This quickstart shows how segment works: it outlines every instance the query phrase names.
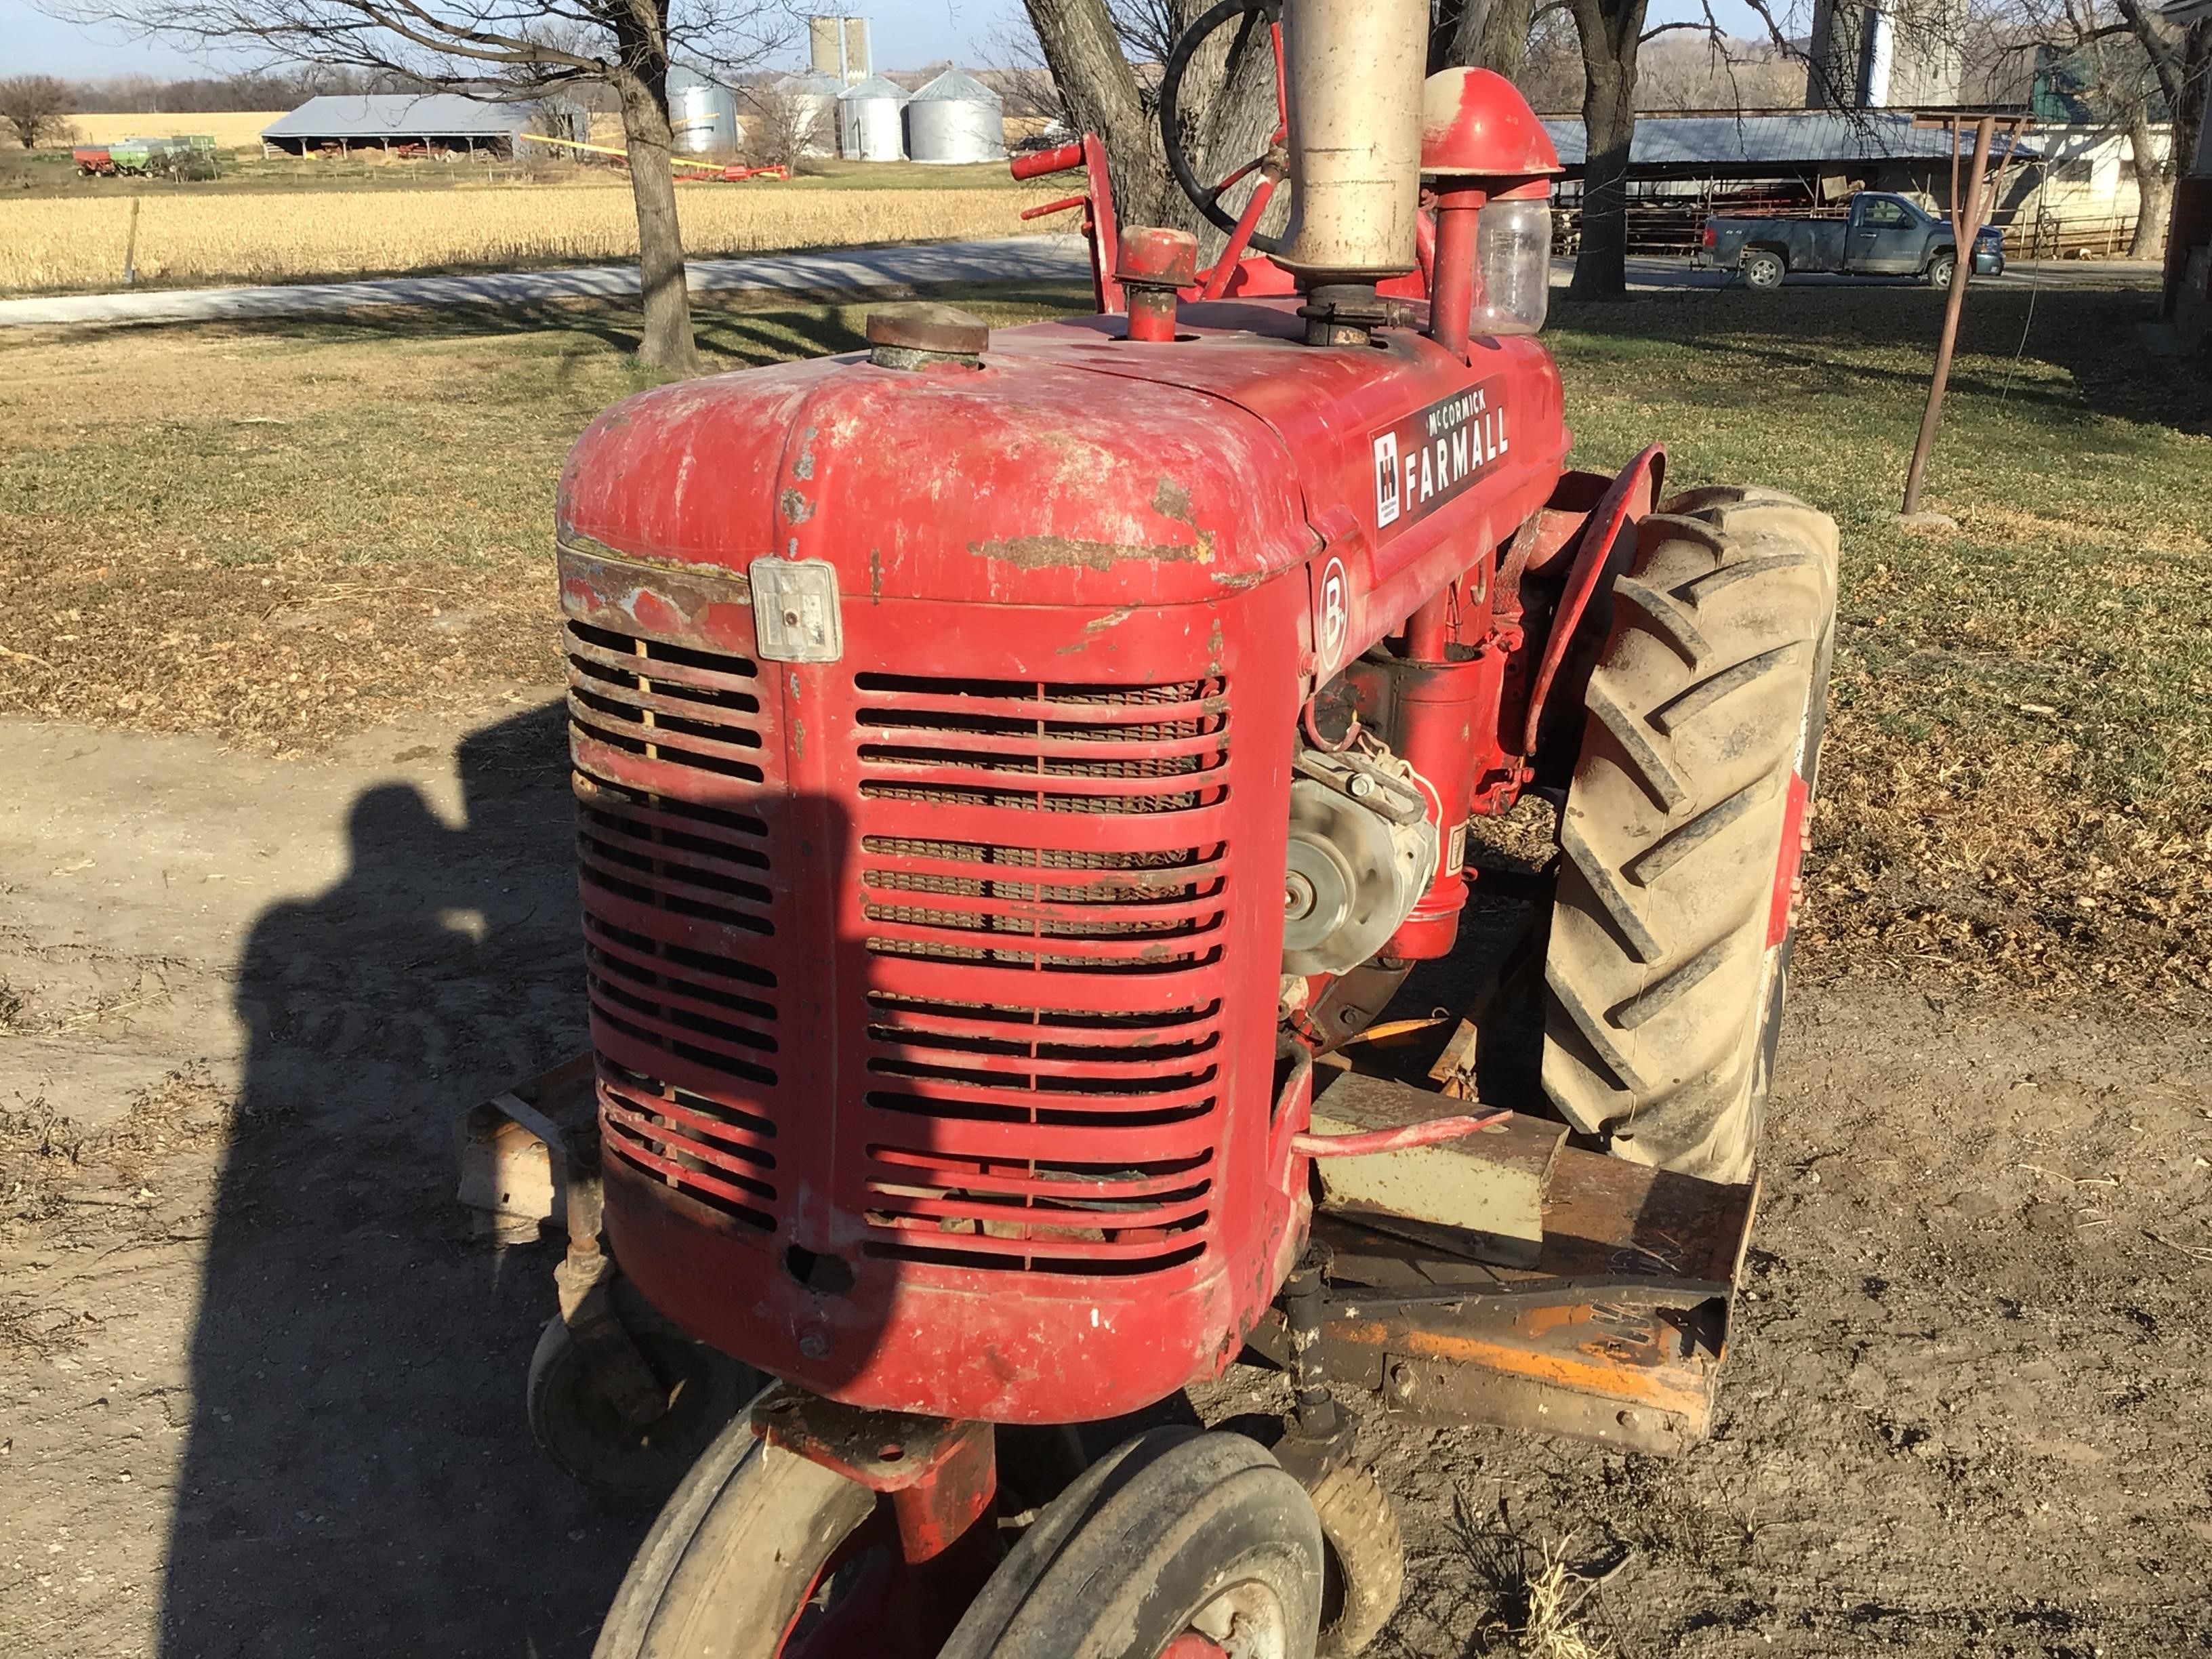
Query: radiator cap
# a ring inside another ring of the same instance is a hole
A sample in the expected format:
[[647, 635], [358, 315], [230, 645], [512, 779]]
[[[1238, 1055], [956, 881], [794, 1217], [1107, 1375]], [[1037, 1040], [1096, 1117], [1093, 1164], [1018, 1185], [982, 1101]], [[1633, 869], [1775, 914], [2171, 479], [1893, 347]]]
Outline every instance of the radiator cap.
[[989, 325], [972, 313], [942, 303], [918, 302], [877, 308], [867, 314], [866, 335], [873, 348], [872, 360], [885, 367], [910, 368], [921, 365], [902, 354], [918, 354], [924, 360], [963, 359], [972, 362], [988, 346]]

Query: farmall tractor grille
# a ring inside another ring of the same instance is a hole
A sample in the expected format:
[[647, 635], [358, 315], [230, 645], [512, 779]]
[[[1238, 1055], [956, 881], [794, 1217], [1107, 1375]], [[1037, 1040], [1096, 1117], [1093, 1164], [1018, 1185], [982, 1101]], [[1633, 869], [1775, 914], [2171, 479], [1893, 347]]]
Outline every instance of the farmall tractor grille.
[[[769, 824], [743, 807], [776, 763], [763, 750], [756, 666], [750, 660], [645, 640], [570, 621], [567, 635], [589, 993], [595, 1018], [631, 1058], [665, 1056], [668, 1063], [641, 1070], [600, 1054], [603, 1148], [737, 1222], [773, 1226], [775, 1123], [759, 1107], [778, 1083], [777, 975], [757, 959], [775, 927], [770, 914]], [[631, 769], [636, 762], [653, 766], [654, 789]], [[686, 799], [665, 787], [673, 778], [687, 780]]]
[[1218, 679], [1139, 688], [860, 674], [856, 680], [860, 911], [868, 958], [866, 1096], [878, 1131], [866, 1148], [868, 1254], [969, 1269], [1139, 1274], [1188, 1261], [1204, 1251], [1218, 1133], [1227, 891], [1228, 702]]

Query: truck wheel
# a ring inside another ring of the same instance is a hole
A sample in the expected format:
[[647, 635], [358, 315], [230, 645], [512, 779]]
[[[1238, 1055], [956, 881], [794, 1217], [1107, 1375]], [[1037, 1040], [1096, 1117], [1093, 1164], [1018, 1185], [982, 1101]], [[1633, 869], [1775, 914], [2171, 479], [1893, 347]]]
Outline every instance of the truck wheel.
[[850, 1643], [880, 1636], [868, 1628], [891, 1601], [884, 1586], [897, 1582], [895, 1534], [874, 1538], [875, 1493], [816, 1463], [755, 1437], [749, 1419], [741, 1417], [725, 1428], [672, 1496], [631, 1563], [592, 1650], [594, 1659], [797, 1659], [810, 1650], [846, 1652]]
[[763, 1373], [698, 1341], [659, 1314], [623, 1279], [613, 1290], [617, 1316], [666, 1395], [668, 1407], [662, 1416], [641, 1428], [626, 1421], [599, 1387], [588, 1354], [557, 1314], [545, 1326], [532, 1358], [525, 1400], [528, 1419], [536, 1442], [569, 1477], [622, 1498], [659, 1503], [672, 1491], [710, 1443], [769, 1382]]
[[1629, 1160], [1727, 1182], [1748, 1180], [1765, 1103], [1795, 922], [1790, 899], [1805, 811], [1814, 784], [1836, 606], [1838, 538], [1833, 520], [1790, 496], [1767, 490], [1716, 489], [1689, 493], [1640, 522], [1636, 561], [1615, 585], [1612, 630], [1587, 690], [1585, 732], [1560, 823], [1562, 857], [1547, 963], [1546, 1091], [1570, 1123]]
[[1930, 261], [1926, 271], [1926, 279], [1929, 285], [1939, 292], [1948, 290], [1956, 273], [1957, 264], [1955, 255], [1948, 252], [1937, 253]]
[[1769, 251], [1754, 250], [1745, 254], [1741, 261], [1741, 271], [1747, 286], [1752, 289], [1764, 290], [1779, 288], [1787, 271], [1784, 264], [1779, 256]]
[[940, 1652], [939, 1659], [1071, 1659], [1098, 1654], [1146, 1659], [1314, 1659], [1325, 1561], [1321, 1525], [1304, 1488], [1258, 1443], [1240, 1435], [1170, 1428], [1146, 1431], [1095, 1465], [1046, 1509], [994, 1574]]

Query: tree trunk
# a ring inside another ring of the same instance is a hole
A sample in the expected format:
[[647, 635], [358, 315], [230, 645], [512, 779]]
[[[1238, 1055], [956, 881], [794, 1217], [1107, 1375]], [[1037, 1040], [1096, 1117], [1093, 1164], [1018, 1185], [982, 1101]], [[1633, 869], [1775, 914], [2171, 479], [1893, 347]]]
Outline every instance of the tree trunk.
[[[1026, 0], [1029, 16], [1076, 129], [1097, 133], [1108, 149], [1118, 223], [1190, 229], [1200, 236], [1202, 262], [1215, 257], [1225, 239], [1188, 200], [1170, 173], [1155, 107], [1141, 92], [1103, 0]], [[1239, 33], [1233, 23], [1218, 29], [1194, 59], [1182, 85], [1179, 106], [1182, 131], [1196, 172], [1210, 182], [1264, 151], [1276, 119], [1274, 60], [1266, 29], [1255, 27], [1238, 62], [1228, 61]], [[1206, 9], [1206, 3], [1176, 0], [1171, 20], [1179, 27]], [[1238, 211], [1249, 187], [1239, 186], [1223, 199], [1227, 211]], [[1284, 209], [1272, 206], [1262, 224], [1279, 224]]]
[[1168, 171], [1155, 120], [1146, 109], [1103, 0], [1026, 0], [1028, 12], [1045, 58], [1077, 130], [1097, 134], [1107, 149], [1114, 184], [1116, 215], [1121, 224], [1188, 227], [1189, 214], [1174, 210], [1182, 199]]
[[1534, 22], [1534, 0], [1443, 0], [1431, 29], [1428, 66], [1431, 74], [1449, 67], [1482, 67], [1516, 81], [1525, 66], [1528, 38]]
[[1574, 0], [1573, 13], [1581, 42], [1586, 73], [1583, 111], [1586, 133], [1586, 161], [1583, 173], [1579, 245], [1569, 294], [1575, 299], [1613, 299], [1626, 294], [1626, 185], [1630, 152], [1635, 128], [1635, 98], [1638, 51], [1647, 0]]
[[642, 364], [683, 375], [699, 372], [685, 277], [684, 257], [671, 163], [674, 141], [665, 100], [664, 64], [659, 74], [627, 72], [617, 82], [639, 234], [643, 323], [636, 359]]
[[2158, 260], [2163, 258], [2173, 189], [2173, 169], [2171, 161], [2160, 162], [2153, 151], [2153, 137], [2144, 106], [2139, 100], [2130, 112], [2127, 131], [2131, 150], [2131, 169], [2138, 191], [2138, 210], [2128, 257], [2140, 260]]
[[2174, 174], [2192, 172], [2201, 152], [2202, 134], [2212, 99], [2212, 17], [2205, 17], [2190, 25], [2183, 33], [2179, 54], [2179, 96], [2172, 100], [2172, 117], [2171, 136]]

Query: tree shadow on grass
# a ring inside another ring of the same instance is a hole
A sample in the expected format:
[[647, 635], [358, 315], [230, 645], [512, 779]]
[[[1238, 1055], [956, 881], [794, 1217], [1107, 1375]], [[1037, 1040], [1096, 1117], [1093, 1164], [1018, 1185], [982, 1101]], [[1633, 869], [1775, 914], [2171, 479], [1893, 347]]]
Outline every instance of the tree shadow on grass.
[[[1091, 310], [1088, 285], [1049, 281], [978, 285], [971, 283], [798, 291], [777, 295], [708, 292], [692, 295], [695, 337], [709, 372], [866, 349], [865, 313], [870, 306], [909, 299], [938, 299], [977, 306], [991, 321], [1009, 313], [1043, 316]], [[173, 333], [202, 340], [222, 333], [312, 345], [346, 345], [387, 340], [416, 343], [537, 336], [550, 350], [599, 349], [633, 357], [641, 342], [635, 300], [566, 297], [489, 304], [362, 307], [341, 313], [238, 318], [123, 325], [149, 337]]]
[[[1942, 295], [1910, 288], [1868, 288], [1761, 295], [1731, 289], [1685, 290], [1605, 303], [1563, 302], [1553, 313], [1553, 326], [1611, 342], [1638, 341], [1687, 349], [1744, 365], [1744, 403], [1781, 400], [1771, 377], [1779, 370], [1796, 389], [1844, 397], [1861, 388], [1924, 392], [1931, 372], [1942, 317]], [[2137, 325], [2154, 317], [2157, 295], [2145, 289], [2053, 287], [2037, 291], [2011, 286], [1970, 288], [1962, 319], [1951, 392], [1962, 398], [2003, 398], [2027, 417], [2054, 427], [2072, 424], [2081, 410], [2195, 434], [2212, 433], [2212, 394], [2201, 364], [2168, 362], [2151, 356], [2138, 338]], [[1873, 361], [1875, 355], [1900, 350], [1919, 360], [1912, 364]], [[2036, 364], [2061, 371], [2061, 381], [2035, 373]], [[2018, 361], [2019, 373], [1997, 366]]]

